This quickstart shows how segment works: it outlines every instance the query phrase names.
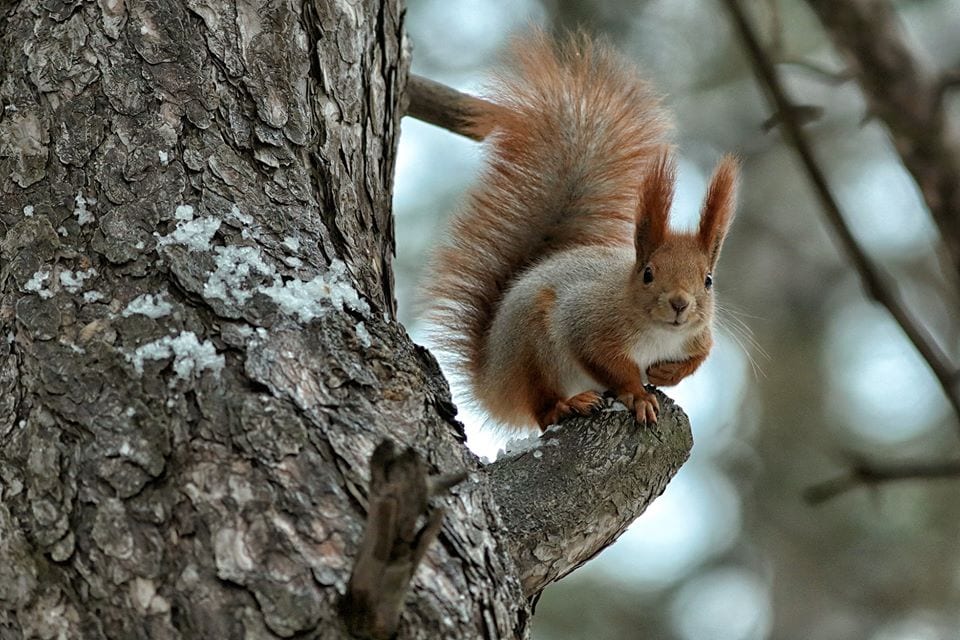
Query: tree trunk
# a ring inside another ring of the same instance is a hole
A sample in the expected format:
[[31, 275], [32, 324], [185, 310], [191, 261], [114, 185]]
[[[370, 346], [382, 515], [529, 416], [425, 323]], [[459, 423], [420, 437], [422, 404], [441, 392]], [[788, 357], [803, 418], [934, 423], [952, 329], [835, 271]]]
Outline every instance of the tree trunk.
[[[202, 638], [347, 637], [341, 607], [368, 517], [371, 453], [385, 438], [415, 449], [430, 474], [477, 471], [436, 362], [395, 322], [392, 286], [391, 182], [407, 66], [400, 1], [344, 3], [279, 0], [257, 3], [229, 0], [22, 0], [0, 17], [0, 199], [0, 638]], [[594, 520], [554, 526], [538, 541], [536, 486], [508, 487], [544, 466], [531, 454], [478, 474], [431, 503], [446, 510], [438, 539], [429, 545], [404, 599], [399, 638], [506, 638], [526, 636], [531, 596], [608, 545], [662, 488], [690, 451], [688, 424], [678, 410], [662, 421], [663, 443], [636, 428], [626, 413], [570, 422], [558, 431], [556, 450], [572, 452], [555, 470], [560, 488], [591, 465], [589, 492], [550, 498]], [[494, 496], [510, 496], [504, 518], [529, 504], [523, 528], [502, 520]]]

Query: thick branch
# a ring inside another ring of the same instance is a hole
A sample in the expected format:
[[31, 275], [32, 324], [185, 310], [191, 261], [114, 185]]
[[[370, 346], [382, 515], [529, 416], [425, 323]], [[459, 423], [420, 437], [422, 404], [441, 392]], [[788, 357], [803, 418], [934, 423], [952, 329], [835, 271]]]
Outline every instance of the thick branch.
[[900, 298], [890, 277], [882, 273], [855, 239], [830, 189], [825, 176], [816, 159], [811, 144], [796, 117], [794, 106], [781, 83], [777, 72], [737, 0], [724, 0], [727, 6], [758, 76], [778, 114], [784, 137], [795, 149], [808, 175], [827, 221], [833, 228], [841, 246], [860, 276], [867, 293], [886, 308], [934, 373], [955, 413], [960, 417], [960, 395], [957, 391], [956, 369], [919, 321], [914, 318]]
[[946, 117], [942, 99], [945, 87], [950, 85], [952, 74], [940, 80], [923, 67], [907, 44], [900, 24], [890, 3], [886, 0], [807, 0], [835, 45], [847, 60], [849, 68], [863, 89], [871, 113], [883, 121], [890, 131], [894, 144], [906, 167], [916, 181], [940, 231], [956, 271], [960, 275], [960, 144]]
[[500, 460], [485, 468], [507, 532], [506, 538], [526, 595], [535, 595], [548, 584], [568, 574], [609, 545], [662, 493], [667, 483], [687, 459], [692, 447], [692, 437], [687, 416], [669, 398], [658, 392], [661, 411], [658, 432], [639, 426], [628, 411], [612, 411], [591, 417], [572, 420], [548, 431], [537, 448]]

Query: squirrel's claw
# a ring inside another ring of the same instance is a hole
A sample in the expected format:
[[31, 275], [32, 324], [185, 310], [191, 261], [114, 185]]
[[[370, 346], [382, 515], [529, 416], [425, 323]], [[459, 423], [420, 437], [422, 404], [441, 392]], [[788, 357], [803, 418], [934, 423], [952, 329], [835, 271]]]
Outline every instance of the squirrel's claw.
[[601, 409], [603, 405], [603, 396], [595, 391], [587, 391], [578, 394], [566, 400], [559, 401], [550, 409], [538, 418], [538, 423], [542, 431], [552, 424], [557, 424], [564, 419], [576, 415], [587, 416]]
[[655, 397], [652, 396], [648, 399], [643, 399], [636, 402], [634, 409], [637, 421], [644, 425], [654, 425], [657, 423], [659, 407], [658, 403]]
[[603, 405], [603, 398], [601, 394], [594, 391], [587, 391], [578, 394], [565, 401], [570, 413], [575, 413], [581, 415], [589, 415], [599, 410]]
[[635, 418], [639, 423], [645, 426], [649, 424], [656, 424], [659, 410], [659, 404], [655, 395], [646, 391], [639, 393], [628, 393], [620, 395], [616, 398], [634, 412]]

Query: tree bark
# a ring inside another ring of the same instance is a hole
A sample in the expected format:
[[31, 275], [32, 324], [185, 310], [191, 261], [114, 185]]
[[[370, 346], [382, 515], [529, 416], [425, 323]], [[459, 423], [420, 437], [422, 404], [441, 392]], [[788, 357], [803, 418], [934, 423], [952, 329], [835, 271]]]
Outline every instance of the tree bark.
[[484, 470], [489, 479], [503, 520], [508, 524], [507, 548], [513, 557], [525, 594], [534, 596], [550, 583], [570, 573], [617, 539], [650, 502], [663, 493], [668, 482], [688, 458], [693, 442], [687, 418], [676, 404], [661, 393], [657, 396], [661, 408], [658, 427], [641, 428], [624, 412], [605, 412], [585, 424], [569, 424], [552, 428], [542, 436], [539, 447], [499, 459]]
[[[370, 477], [368, 460], [385, 438], [415, 449], [432, 475], [477, 471], [436, 362], [396, 323], [393, 309], [391, 188], [402, 93], [408, 72], [400, 3], [200, 0], [14, 1], [0, 20], [0, 431], [0, 637], [197, 638], [345, 637], [339, 609], [364, 532]], [[513, 638], [528, 634], [529, 595], [609, 544], [661, 489], [690, 449], [685, 418], [678, 412], [660, 426], [681, 439], [680, 453], [658, 460], [659, 445], [646, 445], [650, 488], [613, 501], [619, 516], [580, 548], [574, 561], [540, 573], [536, 589], [521, 585], [519, 528], [502, 519], [494, 497], [505, 488], [478, 472], [436, 502], [446, 511], [441, 530], [419, 564], [399, 619], [399, 638]], [[573, 421], [561, 429], [614, 446], [638, 433], [626, 413], [609, 418], [621, 426], [592, 435], [590, 420]], [[571, 507], [618, 491], [613, 468], [568, 502]], [[556, 471], [558, 488], [583, 471], [574, 464]], [[550, 540], [557, 549], [579, 535], [575, 526]]]

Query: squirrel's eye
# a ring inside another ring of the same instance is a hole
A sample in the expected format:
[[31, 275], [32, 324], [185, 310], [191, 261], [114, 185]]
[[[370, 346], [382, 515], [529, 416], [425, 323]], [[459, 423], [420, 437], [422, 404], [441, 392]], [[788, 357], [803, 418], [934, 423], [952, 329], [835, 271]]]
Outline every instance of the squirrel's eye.
[[654, 280], [652, 268], [648, 266], [644, 268], [643, 276], [643, 280], [644, 284], [649, 284]]
[[712, 274], [707, 273], [705, 280], [705, 287], [708, 289], [712, 288], [713, 282]]

